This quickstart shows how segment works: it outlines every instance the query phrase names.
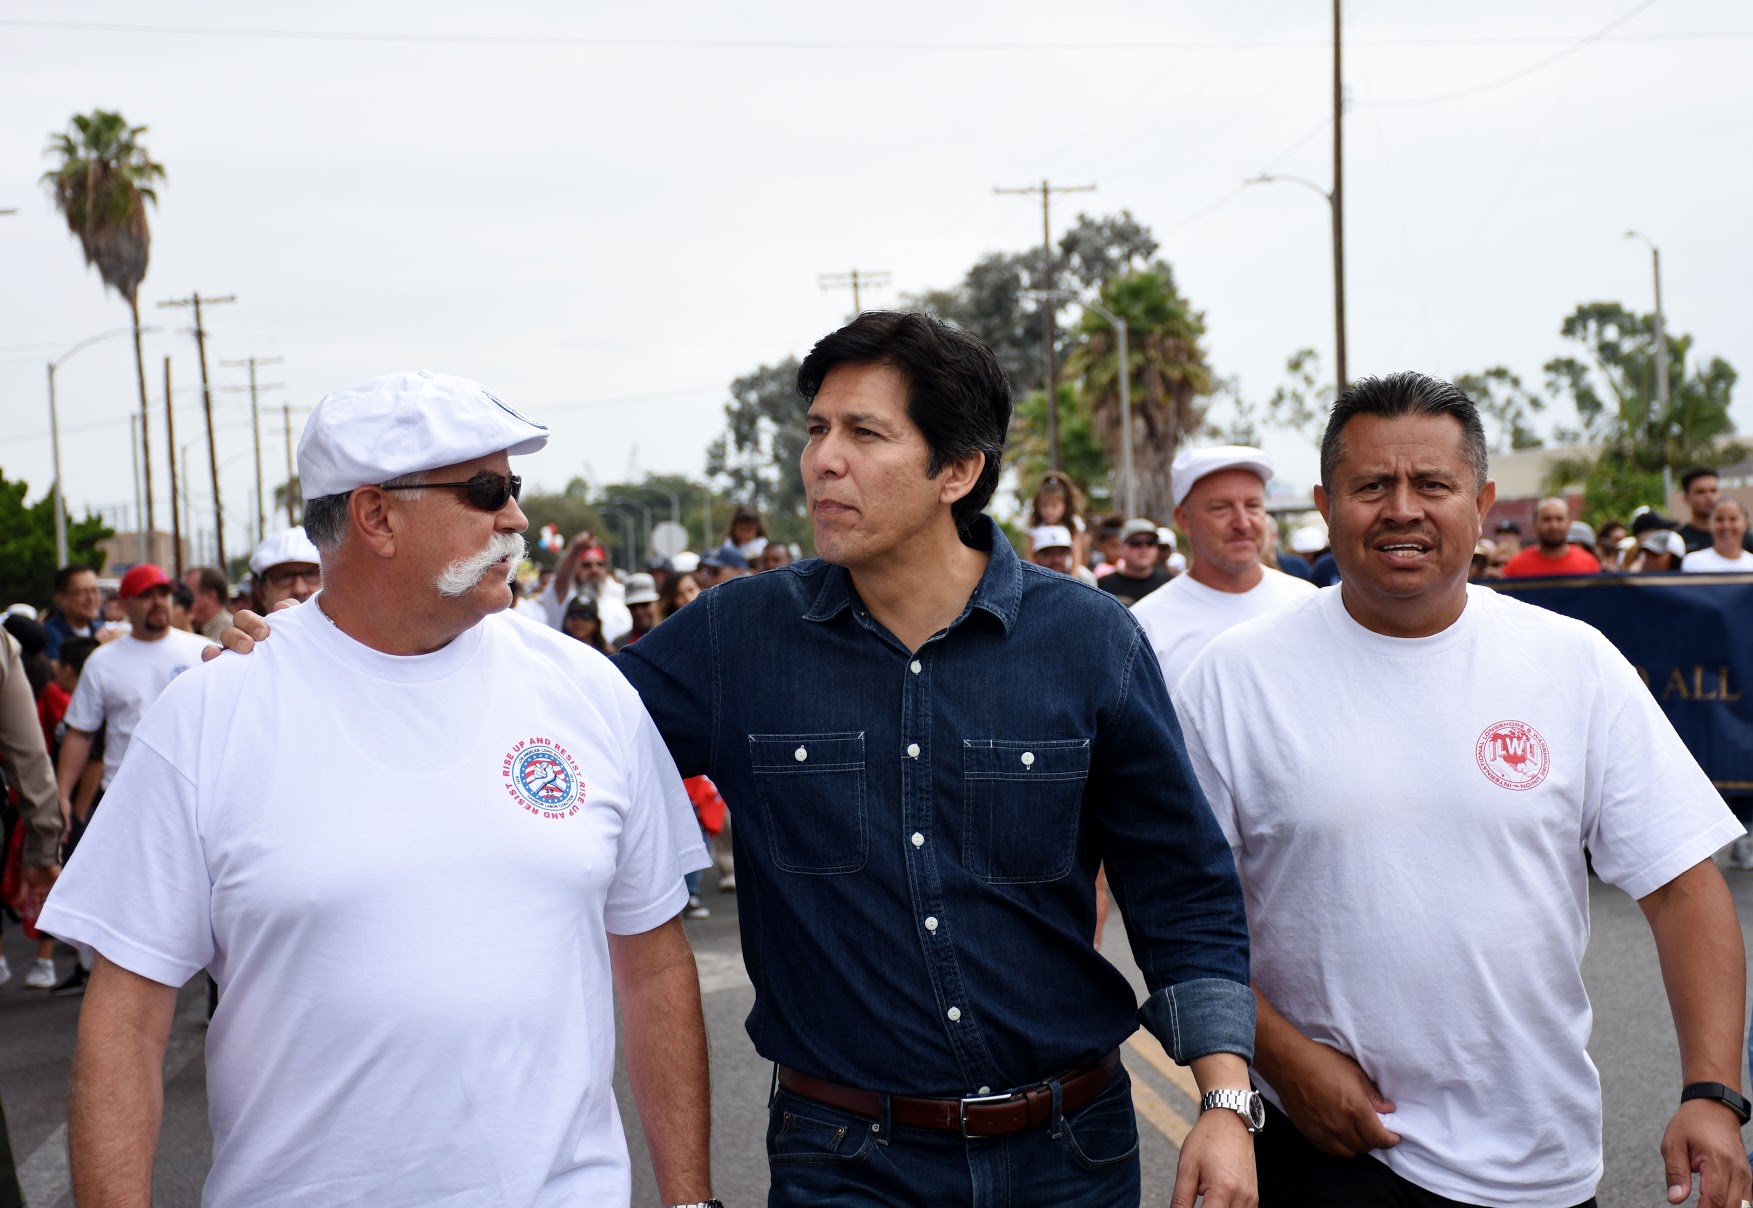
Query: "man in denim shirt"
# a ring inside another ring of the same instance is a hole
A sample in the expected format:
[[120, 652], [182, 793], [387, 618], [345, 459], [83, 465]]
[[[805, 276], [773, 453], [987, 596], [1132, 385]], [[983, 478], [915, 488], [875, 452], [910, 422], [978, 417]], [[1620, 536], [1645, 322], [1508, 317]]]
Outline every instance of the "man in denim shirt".
[[[1141, 1194], [1136, 1125], [1117, 1047], [1141, 1020], [1216, 1099], [1184, 1143], [1173, 1204], [1254, 1205], [1247, 1069], [1254, 1029], [1244, 912], [1232, 858], [1193, 777], [1158, 665], [1135, 622], [1113, 597], [1019, 560], [983, 508], [995, 488], [1011, 409], [1009, 384], [991, 352], [973, 336], [921, 315], [870, 312], [819, 342], [798, 373], [809, 429], [802, 465], [819, 558], [713, 588], [618, 657], [686, 775], [709, 774], [733, 807], [743, 949], [757, 999], [746, 1026], [758, 1051], [779, 1066], [768, 1136], [773, 1204], [1137, 1205]], [[1093, 949], [1095, 870], [1104, 862], [1151, 995], [1140, 1011], [1124, 978]]]

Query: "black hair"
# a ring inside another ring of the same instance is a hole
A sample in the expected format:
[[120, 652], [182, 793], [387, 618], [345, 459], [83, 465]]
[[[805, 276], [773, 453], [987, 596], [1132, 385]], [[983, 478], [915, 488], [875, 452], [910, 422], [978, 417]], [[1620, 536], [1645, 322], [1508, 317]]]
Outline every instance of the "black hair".
[[997, 486], [1012, 410], [1010, 381], [991, 350], [973, 334], [929, 316], [912, 312], [868, 311], [819, 341], [798, 368], [797, 391], [807, 404], [813, 402], [829, 372], [839, 365], [890, 365], [908, 382], [907, 415], [924, 436], [930, 451], [926, 474], [934, 478], [949, 464], [982, 453], [985, 462], [971, 490], [951, 506], [956, 526], [965, 541]]
[[[176, 581], [171, 587], [173, 602], [184, 609], [190, 609], [194, 606], [195, 596], [193, 590], [184, 583]], [[228, 597], [228, 592], [222, 596], [222, 601]]]
[[1379, 377], [1365, 377], [1346, 389], [1333, 406], [1321, 445], [1321, 474], [1323, 487], [1331, 493], [1334, 472], [1344, 453], [1343, 430], [1352, 418], [1360, 414], [1389, 418], [1404, 416], [1449, 416], [1461, 426], [1461, 453], [1474, 472], [1476, 489], [1483, 489], [1487, 478], [1487, 451], [1483, 427], [1475, 404], [1453, 384], [1410, 370]]
[[1688, 468], [1682, 473], [1680, 480], [1683, 492], [1688, 492], [1695, 481], [1703, 477], [1720, 477], [1716, 469], [1699, 465], [1695, 465]]
[[53, 592], [57, 595], [65, 593], [68, 589], [73, 578], [76, 574], [89, 571], [95, 574], [95, 568], [84, 565], [70, 565], [59, 568], [55, 573], [53, 584]]
[[84, 636], [75, 636], [65, 639], [61, 644], [59, 654], [56, 661], [76, 674], [80, 674], [87, 659], [99, 644], [96, 639]]

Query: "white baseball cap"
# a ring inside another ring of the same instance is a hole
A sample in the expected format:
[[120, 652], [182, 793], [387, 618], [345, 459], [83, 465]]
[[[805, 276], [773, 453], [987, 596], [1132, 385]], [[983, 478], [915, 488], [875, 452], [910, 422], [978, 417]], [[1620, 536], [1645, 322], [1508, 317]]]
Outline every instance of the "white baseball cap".
[[459, 463], [503, 451], [513, 455], [531, 454], [546, 445], [548, 428], [525, 418], [476, 382], [423, 370], [376, 377], [337, 389], [322, 397], [305, 425], [297, 453], [301, 489], [306, 499], [340, 494], [405, 475]]
[[249, 560], [249, 567], [253, 574], [260, 576], [272, 567], [286, 563], [309, 563], [320, 564], [320, 554], [302, 527], [294, 527], [272, 534], [263, 540], [252, 553]]
[[1247, 469], [1257, 474], [1264, 483], [1271, 480], [1274, 470], [1272, 459], [1260, 449], [1235, 444], [1182, 450], [1174, 459], [1171, 469], [1171, 488], [1175, 505], [1180, 506], [1194, 485], [1202, 478], [1220, 471], [1235, 468]]
[[1311, 524], [1294, 529], [1290, 536], [1290, 546], [1293, 552], [1300, 554], [1311, 554], [1319, 552], [1327, 547], [1329, 539], [1325, 528]]
[[1039, 550], [1055, 548], [1072, 548], [1072, 539], [1070, 531], [1066, 526], [1056, 525], [1044, 525], [1030, 529], [1034, 550]]

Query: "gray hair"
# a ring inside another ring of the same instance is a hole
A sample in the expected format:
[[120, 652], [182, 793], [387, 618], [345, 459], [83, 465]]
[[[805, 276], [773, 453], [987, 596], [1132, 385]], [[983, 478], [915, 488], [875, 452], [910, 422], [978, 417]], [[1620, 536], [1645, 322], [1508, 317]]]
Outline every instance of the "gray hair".
[[[348, 515], [347, 504], [351, 491], [306, 500], [304, 508], [304, 527], [307, 535], [320, 552], [326, 555], [338, 550], [348, 531]], [[379, 485], [386, 487], [423, 487], [427, 481], [426, 472], [416, 472], [393, 478]], [[416, 500], [423, 497], [424, 491], [407, 491], [408, 496]]]

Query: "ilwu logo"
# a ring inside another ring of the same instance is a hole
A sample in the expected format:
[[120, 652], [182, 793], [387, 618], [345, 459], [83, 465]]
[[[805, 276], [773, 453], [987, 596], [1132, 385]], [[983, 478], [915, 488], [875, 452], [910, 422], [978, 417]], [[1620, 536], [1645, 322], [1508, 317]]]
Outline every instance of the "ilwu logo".
[[1507, 720], [1489, 725], [1476, 742], [1476, 758], [1481, 771], [1495, 784], [1505, 789], [1524, 791], [1536, 787], [1546, 778], [1549, 768], [1549, 751], [1541, 735], [1532, 727], [1521, 721]]

